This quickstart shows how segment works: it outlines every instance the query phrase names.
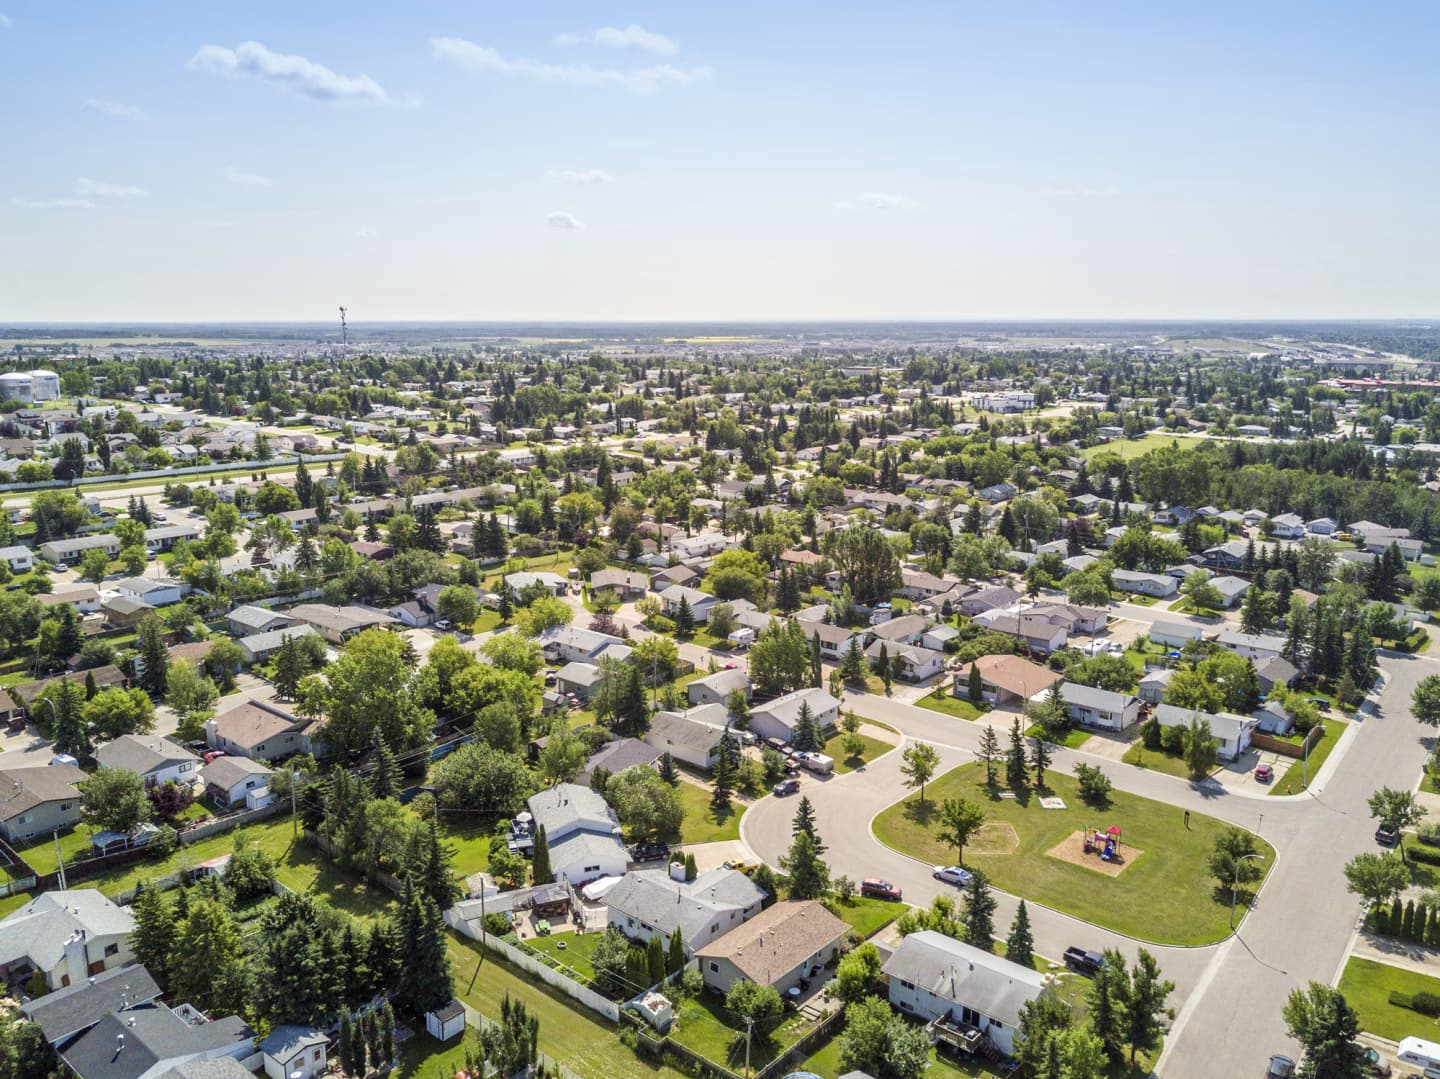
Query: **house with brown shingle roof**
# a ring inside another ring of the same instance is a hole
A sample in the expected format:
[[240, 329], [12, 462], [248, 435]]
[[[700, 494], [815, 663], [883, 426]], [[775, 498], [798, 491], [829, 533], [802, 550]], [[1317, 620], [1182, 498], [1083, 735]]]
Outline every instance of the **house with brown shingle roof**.
[[[980, 670], [982, 698], [997, 705], [1015, 704], [1021, 706], [1032, 696], [1058, 682], [1063, 681], [1063, 675], [1046, 667], [1018, 656], [1008, 655], [979, 656], [972, 664]], [[957, 695], [967, 695], [971, 665], [967, 665], [955, 673], [954, 685]]]
[[813, 900], [791, 900], [778, 903], [695, 951], [706, 986], [724, 995], [736, 981], [743, 979], [771, 986], [783, 994], [816, 968], [821, 969], [839, 954], [840, 944], [848, 930], [847, 924]]

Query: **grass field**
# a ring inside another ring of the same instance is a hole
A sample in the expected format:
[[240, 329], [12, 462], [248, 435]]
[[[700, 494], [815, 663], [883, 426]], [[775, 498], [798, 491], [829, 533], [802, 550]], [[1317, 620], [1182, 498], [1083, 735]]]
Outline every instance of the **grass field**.
[[594, 971], [590, 961], [591, 955], [605, 934], [599, 932], [583, 934], [564, 932], [526, 940], [525, 945], [548, 956], [560, 964], [567, 966], [587, 979], [594, 980]]
[[1178, 441], [1182, 447], [1186, 446], [1186, 442], [1169, 433], [1150, 432], [1137, 439], [1120, 439], [1088, 448], [1083, 451], [1083, 456], [1088, 460], [1105, 453], [1114, 454], [1127, 461], [1140, 457], [1152, 450], [1167, 446], [1173, 441]]
[[900, 916], [907, 909], [901, 904], [885, 900], [857, 896], [848, 903], [840, 902], [836, 908], [837, 915], [850, 926], [861, 938], [868, 938], [878, 932]]
[[1141, 741], [1137, 741], [1125, 753], [1121, 759], [1123, 763], [1134, 765], [1163, 773], [1187, 780], [1191, 779], [1189, 769], [1181, 755], [1168, 753], [1159, 749], [1146, 749]]
[[1270, 795], [1284, 795], [1297, 794], [1303, 791], [1306, 776], [1313, 780], [1343, 734], [1347, 724], [1344, 720], [1327, 716], [1323, 721], [1325, 736], [1309, 751], [1308, 768], [1298, 759], [1278, 778], [1271, 784]]
[[848, 737], [843, 732], [833, 736], [827, 740], [823, 752], [834, 760], [836, 772], [842, 774], [871, 763], [885, 753], [894, 748], [893, 744], [865, 735], [860, 735], [866, 745], [858, 756], [850, 756], [845, 749], [845, 743]]
[[[1076, 727], [1066, 729], [1060, 738], [1047, 737], [1047, 741], [1053, 744], [1073, 749], [1078, 748], [1091, 738], [1092, 732]], [[1041, 724], [1034, 724], [1025, 731], [1026, 738], [1037, 738], [1045, 732]]]
[[1440, 1021], [1390, 1003], [1388, 994], [1396, 992], [1412, 995], [1419, 992], [1440, 993], [1440, 979], [1364, 958], [1352, 957], [1347, 962], [1338, 988], [1357, 1013], [1362, 1030], [1395, 1041], [1407, 1036], [1415, 1036], [1430, 1040], [1440, 1039]]
[[[746, 1048], [742, 1025], [725, 1009], [723, 997], [707, 990], [696, 998], [685, 1000], [679, 1007], [675, 1024], [670, 1033], [671, 1039], [713, 1061], [739, 1070], [744, 1067]], [[766, 1036], [755, 1035], [750, 1045], [750, 1060], [752, 1068], [762, 1067], [798, 1040], [813, 1024], [792, 1011]]]
[[[797, 1071], [808, 1072], [826, 1079], [837, 1079], [847, 1071], [841, 1064], [841, 1039], [838, 1034], [826, 1042], [813, 1054], [797, 1067]], [[1000, 1074], [985, 1069], [977, 1063], [962, 1064], [947, 1057], [937, 1057], [932, 1050], [931, 1062], [923, 1072], [925, 1079], [970, 1079], [974, 1077], [995, 1076]]]
[[650, 1066], [620, 1042], [616, 1029], [587, 1010], [570, 1004], [568, 1000], [482, 951], [477, 944], [452, 934], [446, 939], [454, 973], [456, 995], [486, 1016], [497, 1020], [501, 1013], [501, 1002], [506, 996], [523, 1001], [539, 1021], [539, 1048], [582, 1076], [603, 1076], [618, 1079], [680, 1079], [680, 1072], [667, 1068]]
[[[930, 784], [923, 812], [915, 794], [883, 811], [873, 822], [876, 836], [895, 849], [934, 864], [949, 863], [953, 850], [934, 837], [938, 804], [946, 798], [965, 797], [986, 807], [988, 822], [1013, 827], [1018, 846], [967, 850], [967, 861], [985, 870], [997, 887], [1111, 929], [1154, 943], [1189, 945], [1209, 944], [1228, 936], [1228, 891], [1222, 897], [1208, 872], [1207, 859], [1224, 825], [1210, 817], [1191, 813], [1188, 828], [1181, 809], [1116, 790], [1103, 811], [1082, 802], [1075, 779], [1059, 773], [1047, 774], [1047, 784], [1065, 803], [1065, 810], [1043, 810], [1034, 794], [1012, 801], [985, 787], [983, 766], [977, 763], [955, 769]], [[1114, 824], [1122, 829], [1122, 852], [1132, 851], [1133, 861], [1115, 877], [1046, 853], [1082, 828], [1103, 828]], [[1259, 843], [1267, 871], [1275, 852], [1263, 840]]]
[[735, 800], [730, 809], [718, 818], [710, 804], [711, 792], [693, 783], [681, 781], [678, 788], [685, 812], [680, 835], [666, 838], [670, 843], [696, 844], [739, 839], [739, 822], [747, 807]]
[[940, 689], [919, 699], [915, 703], [919, 707], [965, 720], [973, 721], [983, 714], [983, 709], [967, 699], [954, 697], [946, 689]]

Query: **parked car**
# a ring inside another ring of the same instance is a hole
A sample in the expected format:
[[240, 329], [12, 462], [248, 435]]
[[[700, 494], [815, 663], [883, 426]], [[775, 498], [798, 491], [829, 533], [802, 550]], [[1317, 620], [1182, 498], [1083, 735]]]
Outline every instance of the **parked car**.
[[632, 851], [632, 856], [635, 861], [639, 862], [664, 860], [670, 856], [670, 847], [664, 843], [656, 842], [637, 844]]
[[962, 887], [968, 886], [973, 878], [973, 873], [959, 866], [935, 866], [932, 871], [932, 875], [935, 879]]
[[774, 785], [772, 792], [777, 796], [784, 796], [797, 793], [800, 788], [799, 779], [793, 778], [787, 778]]
[[1391, 1065], [1379, 1053], [1374, 1047], [1367, 1047], [1365, 1054], [1365, 1061], [1369, 1074], [1380, 1079], [1387, 1079], [1392, 1073]]
[[1392, 824], [1382, 823], [1375, 832], [1375, 839], [1381, 845], [1387, 847], [1395, 847], [1399, 841], [1400, 836], [1399, 829]]
[[1312, 698], [1308, 701], [1320, 711], [1329, 711], [1331, 707], [1330, 703], [1327, 699], [1321, 698]]
[[782, 766], [784, 773], [788, 776], [794, 777], [798, 775], [800, 771], [800, 764], [796, 761], [792, 759], [786, 759]]
[[1271, 782], [1274, 776], [1273, 767], [1269, 764], [1262, 763], [1256, 766], [1254, 770], [1254, 777], [1258, 782], [1267, 783]]
[[207, 764], [212, 762], [217, 759], [226, 755], [225, 751], [221, 750], [212, 750], [203, 754], [202, 759]]
[[1092, 975], [1101, 969], [1106, 961], [1101, 953], [1072, 946], [1065, 949], [1063, 956], [1064, 961], [1071, 969], [1083, 974]]
[[1282, 1054], [1271, 1055], [1265, 1074], [1265, 1079], [1290, 1079], [1295, 1074], [1296, 1064], [1294, 1060]]
[[861, 883], [860, 890], [861, 896], [896, 901], [902, 900], [902, 890], [889, 881], [878, 878], [866, 878]]

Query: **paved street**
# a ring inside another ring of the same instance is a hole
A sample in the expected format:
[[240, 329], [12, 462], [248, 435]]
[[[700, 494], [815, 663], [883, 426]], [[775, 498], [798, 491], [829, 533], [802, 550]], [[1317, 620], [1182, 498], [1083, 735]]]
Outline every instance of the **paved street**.
[[[1202, 948], [1149, 947], [1178, 989], [1171, 1003], [1180, 1010], [1159, 1070], [1166, 1079], [1209, 1079], [1260, 1073], [1270, 1052], [1297, 1049], [1285, 1036], [1279, 1009], [1291, 989], [1312, 979], [1328, 983], [1337, 977], [1358, 919], [1361, 904], [1345, 890], [1341, 867], [1353, 854], [1376, 848], [1365, 798], [1379, 785], [1414, 787], [1425, 748], [1421, 727], [1408, 716], [1408, 701], [1417, 680], [1440, 669], [1436, 660], [1383, 652], [1385, 682], [1304, 795], [1275, 799], [1210, 783], [1197, 787], [1173, 777], [1066, 750], [1056, 750], [1054, 769], [1067, 771], [1082, 758], [1099, 764], [1119, 789], [1196, 810], [1257, 831], [1277, 849], [1277, 863], [1240, 933], [1221, 944]], [[860, 772], [823, 780], [806, 776], [801, 791], [811, 797], [833, 870], [856, 878], [878, 874], [902, 886], [907, 900], [922, 905], [949, 887], [933, 880], [926, 865], [883, 847], [871, 834], [869, 821], [906, 791], [899, 769], [901, 755], [894, 751]], [[941, 751], [942, 771], [973, 759], [982, 723], [955, 719], [882, 696], [847, 696], [845, 707], [896, 727], [909, 740], [929, 741]], [[1066, 946], [1115, 947], [1132, 957], [1139, 944], [1031, 903], [1037, 951], [1057, 957]], [[758, 855], [774, 864], [788, 846], [796, 799], [766, 798], [745, 816], [741, 835]], [[996, 925], [1007, 927], [1015, 901], [1003, 896]]]

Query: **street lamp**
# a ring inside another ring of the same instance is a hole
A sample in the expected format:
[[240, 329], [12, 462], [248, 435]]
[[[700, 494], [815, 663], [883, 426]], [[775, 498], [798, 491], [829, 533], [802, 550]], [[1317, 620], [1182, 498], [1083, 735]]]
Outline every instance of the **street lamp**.
[[1257, 853], [1243, 855], [1235, 861], [1234, 876], [1232, 883], [1232, 900], [1230, 914], [1230, 929], [1233, 930], [1235, 926], [1235, 912], [1238, 889], [1238, 880], [1241, 863], [1249, 859], [1259, 859], [1263, 856]]

